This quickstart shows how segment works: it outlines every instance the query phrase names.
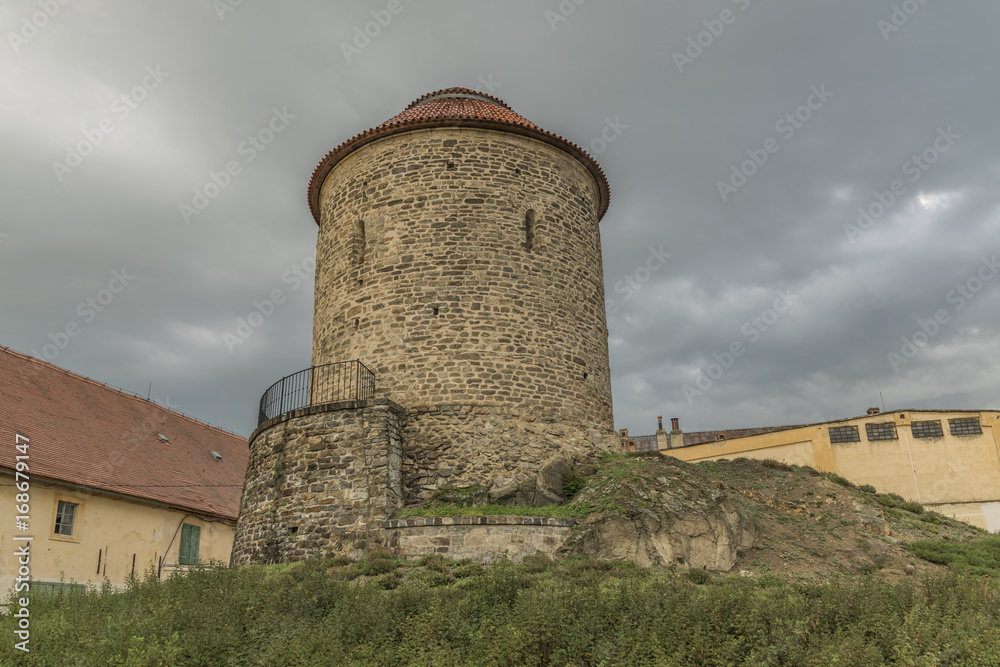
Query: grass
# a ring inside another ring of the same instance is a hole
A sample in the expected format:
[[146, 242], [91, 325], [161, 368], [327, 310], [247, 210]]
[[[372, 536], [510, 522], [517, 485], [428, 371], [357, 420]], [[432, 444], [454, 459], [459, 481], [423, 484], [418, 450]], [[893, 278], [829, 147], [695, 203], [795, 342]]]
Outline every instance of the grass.
[[989, 575], [993, 577], [1000, 577], [1000, 536], [993, 536], [966, 543], [958, 543], [934, 540], [930, 541], [917, 541], [905, 545], [910, 552], [922, 559], [947, 566], [959, 572], [975, 575]]
[[[164, 581], [134, 579], [123, 593], [101, 590], [32, 597], [30, 664], [48, 666], [225, 665], [428, 665], [433, 666], [538, 665], [841, 665], [929, 664], [1000, 665], [1000, 592], [984, 578], [954, 573], [890, 584], [876, 574], [814, 586], [769, 573], [752, 579], [704, 572], [647, 571], [632, 564], [575, 557], [556, 562], [537, 556], [520, 565], [504, 561], [487, 566], [432, 556], [405, 562], [384, 554], [359, 561], [316, 559], [285, 566], [191, 571]], [[0, 664], [18, 664], [12, 640], [0, 643]], [[15, 618], [0, 616], [0, 635], [12, 638]]]

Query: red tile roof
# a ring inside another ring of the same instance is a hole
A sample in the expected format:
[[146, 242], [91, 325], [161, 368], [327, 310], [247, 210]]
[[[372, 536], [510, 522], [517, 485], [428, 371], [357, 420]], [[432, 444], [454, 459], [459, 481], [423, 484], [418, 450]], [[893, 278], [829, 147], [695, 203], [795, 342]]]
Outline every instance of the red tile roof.
[[567, 152], [590, 171], [598, 185], [600, 195], [598, 221], [604, 216], [609, 206], [610, 190], [605, 174], [596, 161], [583, 149], [560, 136], [544, 130], [515, 112], [499, 98], [469, 89], [455, 87], [429, 93], [412, 102], [403, 112], [375, 127], [355, 136], [328, 153], [314, 171], [308, 187], [308, 201], [315, 221], [320, 225], [319, 194], [326, 177], [335, 165], [361, 146], [393, 134], [432, 127], [462, 127], [494, 129], [528, 136], [550, 144]]
[[[236, 520], [248, 455], [248, 442], [244, 438], [203, 423], [146, 400], [0, 346], [0, 467], [14, 469], [16, 433], [29, 438], [29, 475], [148, 500], [199, 513]], [[221, 454], [222, 461], [216, 460], [210, 452]]]

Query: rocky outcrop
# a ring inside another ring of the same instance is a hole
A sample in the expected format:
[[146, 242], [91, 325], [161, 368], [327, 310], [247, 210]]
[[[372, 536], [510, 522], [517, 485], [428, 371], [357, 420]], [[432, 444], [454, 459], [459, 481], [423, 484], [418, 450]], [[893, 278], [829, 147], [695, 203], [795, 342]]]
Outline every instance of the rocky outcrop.
[[689, 479], [689, 474], [664, 461], [646, 462], [637, 460], [603, 472], [589, 482], [572, 503], [586, 503], [604, 510], [581, 523], [558, 551], [557, 556], [585, 555], [604, 560], [630, 560], [644, 567], [656, 565], [727, 571], [735, 566], [740, 551], [754, 547], [757, 531], [753, 522], [740, 505], [728, 496], [726, 487], [706, 488], [702, 479]]

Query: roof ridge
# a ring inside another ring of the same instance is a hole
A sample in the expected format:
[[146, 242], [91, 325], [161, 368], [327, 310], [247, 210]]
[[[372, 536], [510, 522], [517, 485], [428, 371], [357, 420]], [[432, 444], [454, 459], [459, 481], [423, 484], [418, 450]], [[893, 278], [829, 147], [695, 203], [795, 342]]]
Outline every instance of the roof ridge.
[[21, 358], [34, 364], [40, 365], [77, 379], [82, 380], [95, 386], [109, 390], [128, 398], [138, 400], [199, 425], [246, 441], [246, 438], [238, 434], [200, 420], [180, 412], [171, 409], [138, 395], [74, 372], [55, 365], [49, 362], [18, 351], [10, 347], [0, 345], [0, 350]]

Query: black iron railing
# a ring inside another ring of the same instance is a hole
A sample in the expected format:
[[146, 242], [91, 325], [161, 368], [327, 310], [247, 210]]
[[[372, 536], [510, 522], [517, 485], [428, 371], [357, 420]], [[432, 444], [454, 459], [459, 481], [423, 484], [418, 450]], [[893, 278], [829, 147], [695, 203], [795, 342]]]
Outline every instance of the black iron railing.
[[258, 425], [270, 419], [294, 410], [306, 407], [350, 400], [367, 400], [374, 397], [374, 373], [358, 360], [323, 365], [306, 369], [285, 377], [272, 385], [263, 395], [260, 402]]

